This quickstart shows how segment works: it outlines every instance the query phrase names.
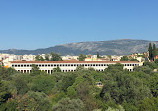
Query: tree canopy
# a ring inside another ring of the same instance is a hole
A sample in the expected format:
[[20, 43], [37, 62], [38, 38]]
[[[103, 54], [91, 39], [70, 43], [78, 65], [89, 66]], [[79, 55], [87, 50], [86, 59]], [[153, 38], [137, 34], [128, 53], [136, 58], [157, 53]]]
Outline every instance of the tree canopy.
[[84, 61], [86, 57], [86, 55], [80, 54], [78, 58], [79, 61]]
[[62, 59], [60, 55], [52, 52], [49, 54], [45, 54], [45, 56], [43, 58], [41, 55], [37, 55], [35, 58], [36, 61], [62, 61]]
[[[136, 66], [133, 72], [130, 72], [123, 68], [122, 64], [109, 65], [108, 68], [101, 72], [97, 71], [93, 69], [86, 69], [82, 66], [78, 67], [75, 72], [68, 72], [54, 71], [53, 74], [47, 74], [39, 70], [39, 69], [36, 65], [32, 65], [32, 73], [22, 73], [18, 72], [11, 68], [0, 67], [0, 111], [22, 111], [20, 110], [36, 111], [42, 110], [43, 111], [112, 111], [158, 111], [158, 73], [154, 71], [155, 68], [158, 69], [158, 66], [156, 62], [145, 62], [143, 66]], [[98, 87], [97, 83], [101, 83], [103, 85]]]

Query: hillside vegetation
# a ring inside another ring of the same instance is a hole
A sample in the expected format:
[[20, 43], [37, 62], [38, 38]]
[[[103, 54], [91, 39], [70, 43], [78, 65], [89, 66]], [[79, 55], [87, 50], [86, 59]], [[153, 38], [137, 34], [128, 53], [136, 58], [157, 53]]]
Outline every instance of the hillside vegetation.
[[33, 66], [32, 72], [30, 74], [20, 73], [11, 68], [0, 67], [0, 110], [3, 111], [49, 111], [112, 111], [110, 110], [119, 111], [158, 111], [158, 72], [155, 72], [152, 70], [158, 68], [158, 64], [156, 61], [155, 63], [145, 62], [144, 66], [140, 67], [135, 67], [135, 72], [130, 72], [126, 70], [123, 70], [123, 66], [120, 64], [111, 65], [103, 72], [98, 72], [91, 68], [89, 69], [85, 69], [81, 66], [76, 69], [76, 72], [60, 72], [60, 70], [56, 71], [51, 75], [46, 74], [45, 72], [41, 72], [38, 68]]

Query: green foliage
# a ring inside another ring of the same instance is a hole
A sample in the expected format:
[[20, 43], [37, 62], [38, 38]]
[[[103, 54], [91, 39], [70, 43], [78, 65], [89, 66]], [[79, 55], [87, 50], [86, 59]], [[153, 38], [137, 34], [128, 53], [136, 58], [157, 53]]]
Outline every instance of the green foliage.
[[32, 67], [30, 75], [35, 76], [36, 75], [40, 75], [41, 71], [40, 71], [38, 66], [34, 64], [32, 64]]
[[147, 66], [151, 68], [152, 69], [157, 69], [158, 67], [158, 65], [156, 63], [152, 62], [144, 62], [143, 66]]
[[157, 45], [153, 44], [153, 48], [152, 53], [154, 58], [156, 55], [156, 46]]
[[110, 60], [110, 62], [112, 58], [111, 55], [107, 55], [107, 56]]
[[120, 61], [128, 61], [129, 60], [127, 56], [122, 56], [124, 57], [121, 57]]
[[10, 80], [12, 75], [17, 73], [17, 71], [15, 69], [11, 68], [6, 68], [2, 66], [0, 66], [0, 74], [2, 78], [2, 79], [6, 80]]
[[99, 52], [97, 52], [97, 58], [100, 58]]
[[51, 92], [51, 91], [54, 86], [55, 82], [53, 78], [51, 77], [53, 76], [46, 76], [48, 75], [44, 76], [46, 75], [40, 75], [42, 76], [38, 76], [33, 82], [33, 84], [31, 89], [36, 92], [36, 91], [41, 92], [43, 92], [47, 94]]
[[120, 61], [138, 61], [138, 60], [131, 57], [130, 57], [125, 56], [121, 57]]
[[35, 61], [44, 61], [44, 58], [42, 56], [38, 55], [35, 57]]
[[155, 62], [158, 66], [158, 59], [155, 59]]
[[138, 105], [139, 111], [157, 111], [158, 109], [158, 98], [153, 98], [155, 97], [151, 98], [145, 98], [144, 100], [140, 101], [142, 102]]
[[42, 56], [38, 55], [36, 56], [35, 59], [37, 61], [62, 61], [62, 59], [60, 55], [52, 52], [49, 54], [45, 54], [45, 60]]
[[76, 71], [80, 71], [85, 70], [84, 66], [77, 66]]
[[18, 111], [17, 107], [18, 105], [18, 101], [15, 99], [11, 99], [13, 100], [9, 100], [4, 104], [0, 105], [0, 111]]
[[67, 88], [72, 85], [73, 85], [73, 84], [75, 81], [77, 75], [75, 74], [69, 74], [65, 77], [64, 78], [62, 81], [62, 89], [65, 93], [67, 89]]
[[150, 42], [149, 44], [149, 49], [148, 47], [149, 54], [149, 58], [150, 60], [154, 60], [154, 58], [157, 54], [157, 49], [155, 44], [153, 44], [153, 48]]
[[[135, 71], [131, 72], [123, 69], [123, 64], [108, 65], [110, 66], [102, 72], [96, 71], [93, 69], [86, 69], [82, 66], [77, 67], [77, 71], [73, 72], [63, 72], [57, 71], [50, 75], [45, 72], [39, 71], [39, 69], [35, 64], [33, 66], [31, 74], [26, 73], [19, 73], [12, 68], [8, 68], [0, 67], [0, 77], [1, 75], [0, 84], [0, 110], [5, 111], [15, 111], [19, 110], [36, 111], [40, 110], [45, 111], [51, 111], [49, 110], [57, 111], [61, 110], [66, 111], [101, 111], [112, 110], [116, 111], [120, 110], [135, 111], [158, 111], [157, 101], [158, 91], [158, 78], [158, 73], [153, 71], [157, 66], [156, 62], [145, 62], [143, 66], [139, 67], [135, 67]], [[103, 85], [103, 87], [99, 87], [95, 84], [100, 81]]]
[[86, 57], [86, 55], [80, 54], [78, 58], [79, 61], [84, 61]]
[[90, 92], [90, 88], [89, 83], [85, 81], [86, 82], [83, 82], [79, 84], [78, 84], [77, 88], [77, 92], [78, 96], [81, 100], [85, 100], [85, 98], [87, 98]]
[[91, 85], [87, 82], [89, 81], [85, 81], [83, 82], [79, 84], [78, 83], [77, 89], [76, 87], [78, 97], [83, 101], [86, 106], [85, 108], [89, 111], [93, 110], [94, 109], [98, 108], [96, 103], [93, 98], [91, 94], [90, 95], [92, 88], [91, 90]]
[[62, 61], [62, 59], [60, 55], [59, 54], [51, 53], [50, 54], [51, 58], [49, 59], [52, 61]]
[[30, 91], [24, 95], [18, 102], [18, 110], [23, 111], [21, 110], [30, 111], [46, 111], [50, 110], [50, 102], [46, 94], [45, 94], [41, 92], [36, 92]]
[[109, 65], [107, 69], [105, 70], [107, 71], [118, 70], [123, 71], [123, 64], [117, 63], [114, 65]]
[[17, 90], [17, 94], [19, 94], [24, 95], [27, 91], [28, 93], [29, 88], [26, 81], [20, 76], [16, 77], [14, 81], [14, 85], [15, 85]]
[[55, 104], [57, 105], [53, 106], [53, 110], [51, 111], [83, 111], [84, 110], [84, 106], [83, 102], [79, 99], [74, 99], [70, 100], [70, 98], [65, 98], [61, 100], [57, 103], [59, 104]]
[[56, 72], [61, 72], [61, 70], [59, 66], [56, 67], [58, 68], [54, 68], [53, 71]]
[[131, 58], [130, 61], [139, 61], [137, 59]]
[[72, 86], [69, 86], [67, 89], [67, 93], [68, 97], [73, 98], [77, 98], [77, 93], [76, 89]]
[[149, 43], [149, 49], [148, 47], [149, 54], [149, 58], [150, 60], [153, 59], [153, 55], [152, 52], [153, 52], [151, 43]]
[[125, 109], [120, 105], [119, 104], [118, 108], [114, 108], [108, 107], [109, 108], [105, 111], [125, 111]]
[[45, 54], [45, 61], [50, 61], [50, 55], [49, 54]]
[[154, 97], [157, 97], [158, 95], [158, 74], [153, 75], [151, 78], [150, 76], [149, 85], [150, 89]]
[[[105, 84], [100, 94], [104, 101], [108, 101], [112, 100], [116, 102], [114, 103], [118, 103], [122, 104], [125, 100], [126, 101], [129, 103], [135, 103], [135, 104], [139, 101], [145, 98], [146, 97], [151, 97], [151, 94], [149, 88], [143, 84], [143, 82], [137, 78], [134, 77], [129, 75], [127, 72], [128, 71], [121, 71], [114, 69], [110, 69], [112, 70], [107, 70], [109, 71], [105, 77], [106, 80], [104, 84]], [[117, 71], [114, 71], [115, 70]]]
[[57, 104], [60, 100], [67, 97], [67, 96], [62, 90], [61, 92], [57, 92], [51, 97], [51, 101], [52, 105], [53, 105]]
[[125, 100], [124, 103], [122, 105], [125, 110], [126, 111], [138, 111], [138, 107], [132, 103], [127, 103]]
[[11, 97], [11, 93], [9, 91], [7, 83], [5, 83], [5, 82], [1, 80], [1, 77], [0, 79], [0, 106], [3, 102], [4, 104], [8, 99], [9, 98]]
[[135, 67], [134, 70], [136, 72], [143, 72], [149, 75], [153, 75], [154, 73], [153, 74], [153, 69], [152, 69], [148, 66], [144, 66], [140, 67]]

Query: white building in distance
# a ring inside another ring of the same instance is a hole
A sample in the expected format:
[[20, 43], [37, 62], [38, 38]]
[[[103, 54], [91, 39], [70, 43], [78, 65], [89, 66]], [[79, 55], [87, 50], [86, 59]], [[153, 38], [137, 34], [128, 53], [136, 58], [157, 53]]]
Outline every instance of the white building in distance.
[[133, 71], [133, 68], [136, 66], [140, 66], [141, 64], [139, 62], [135, 61], [13, 61], [10, 63], [10, 67], [12, 67], [16, 70], [23, 73], [30, 73], [32, 68], [32, 64], [38, 65], [37, 66], [41, 69], [39, 70], [45, 71], [49, 74], [52, 74], [53, 73], [53, 69], [59, 67], [60, 67], [61, 71], [64, 72], [76, 71], [76, 68], [79, 66], [83, 66], [85, 68], [93, 68], [98, 71], [105, 71], [103, 70], [109, 66], [109, 65], [119, 63], [124, 65], [123, 69], [127, 69], [129, 71]]

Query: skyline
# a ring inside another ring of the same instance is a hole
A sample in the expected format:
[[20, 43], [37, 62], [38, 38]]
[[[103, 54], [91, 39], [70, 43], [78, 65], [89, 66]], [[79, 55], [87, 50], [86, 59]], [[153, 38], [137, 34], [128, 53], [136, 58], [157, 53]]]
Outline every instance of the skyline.
[[10, 0], [6, 1], [0, 1], [0, 35], [1, 41], [0, 48], [1, 50], [10, 49], [23, 49], [32, 50], [40, 48], [46, 48], [57, 45], [75, 42], [94, 41], [102, 41], [124, 39], [135, 39], [146, 40], [157, 41], [158, 31], [157, 33], [158, 25], [158, 14], [157, 16], [158, 8], [158, 1], [154, 0], [146, 1], [148, 0], [134, 0], [130, 1], [122, 0], [117, 1], [105, 0], [107, 1], [102, 0], [98, 1], [92, 0], [82, 0], [78, 1], [68, 0], [66, 1], [62, 0], [58, 1], [56, 0], [52, 1], [50, 0], [46, 1], [38, 0], [30, 1], [32, 0], [23, 1], [17, 0], [13, 1]]
[[[71, 42], [60, 44], [52, 45], [54, 46], [43, 47], [39, 48], [41, 47], [34, 49], [21, 49], [23, 48], [19, 49], [21, 48], [17, 49], [19, 48], [15, 49], [17, 48], [13, 48], [3, 49], [5, 50], [23, 50], [32, 51], [40, 49], [45, 49], [54, 47], [59, 46], [63, 46], [69, 44], [78, 43], [82, 43], [95, 42], [106, 42], [110, 41], [108, 42], [117, 41], [123, 40], [122, 41], [126, 40], [130, 40], [143, 41], [150, 41], [148, 42], [152, 41], [150, 42], [153, 43], [158, 42], [158, 40], [156, 41], [146, 40], [140, 39], [131, 39], [125, 38], [123, 39], [115, 39], [111, 40], [97, 41], [81, 41], [75, 42]], [[0, 49], [2, 51], [4, 50], [2, 49]]]

